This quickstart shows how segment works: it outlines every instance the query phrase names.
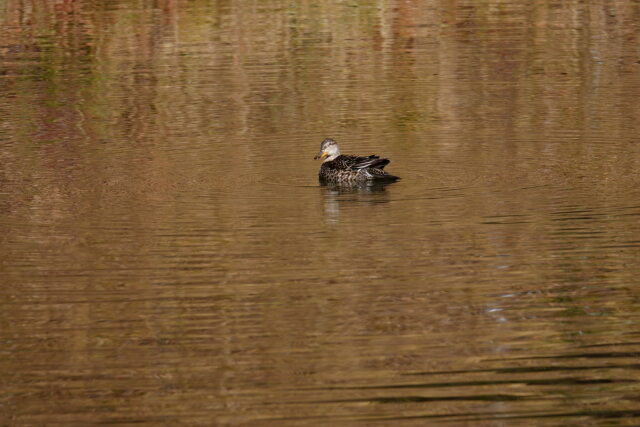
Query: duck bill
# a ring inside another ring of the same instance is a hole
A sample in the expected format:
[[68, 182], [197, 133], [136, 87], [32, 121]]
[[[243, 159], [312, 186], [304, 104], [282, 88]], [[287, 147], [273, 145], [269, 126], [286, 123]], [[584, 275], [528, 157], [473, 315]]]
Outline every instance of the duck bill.
[[328, 153], [322, 151], [318, 153], [314, 158], [316, 160], [320, 159], [323, 160], [327, 157], [328, 157]]

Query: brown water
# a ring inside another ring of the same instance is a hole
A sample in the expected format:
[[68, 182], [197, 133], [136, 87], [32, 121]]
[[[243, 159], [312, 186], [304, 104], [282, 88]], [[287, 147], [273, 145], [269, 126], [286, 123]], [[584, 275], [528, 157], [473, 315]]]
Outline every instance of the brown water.
[[[640, 424], [640, 6], [637, 1], [549, 2], [472, 1], [408, 2], [404, 1], [254, 2], [145, 0], [35, 2], [0, 0], [0, 425], [86, 425], [92, 423], [164, 425], [432, 425], [636, 425]], [[324, 137], [335, 137], [346, 153], [383, 155], [393, 160], [386, 169], [404, 179], [383, 188], [345, 192], [318, 186], [315, 155]]]

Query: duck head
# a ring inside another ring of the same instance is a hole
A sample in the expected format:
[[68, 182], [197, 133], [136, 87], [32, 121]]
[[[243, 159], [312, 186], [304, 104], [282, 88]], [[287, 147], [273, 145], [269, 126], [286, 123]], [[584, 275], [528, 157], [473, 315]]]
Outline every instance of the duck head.
[[331, 161], [338, 157], [340, 154], [340, 152], [336, 141], [330, 138], [326, 138], [321, 144], [320, 150], [318, 154], [313, 159], [320, 159], [324, 162]]

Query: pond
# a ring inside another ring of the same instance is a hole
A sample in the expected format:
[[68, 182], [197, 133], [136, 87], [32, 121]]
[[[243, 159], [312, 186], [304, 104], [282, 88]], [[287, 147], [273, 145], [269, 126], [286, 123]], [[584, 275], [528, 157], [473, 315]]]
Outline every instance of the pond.
[[[512, 2], [507, 0], [418, 2], [367, 0], [229, 2], [210, 0], [105, 0], [31, 2], [0, 0], [0, 327], [1, 422], [7, 425], [87, 425], [93, 423], [164, 425], [427, 425], [444, 422], [456, 425], [637, 425], [640, 421], [640, 91], [640, 3], [633, 1]], [[315, 154], [326, 137], [336, 138], [343, 153], [381, 156], [392, 160], [385, 170], [403, 179], [388, 185], [350, 188], [319, 185]]]

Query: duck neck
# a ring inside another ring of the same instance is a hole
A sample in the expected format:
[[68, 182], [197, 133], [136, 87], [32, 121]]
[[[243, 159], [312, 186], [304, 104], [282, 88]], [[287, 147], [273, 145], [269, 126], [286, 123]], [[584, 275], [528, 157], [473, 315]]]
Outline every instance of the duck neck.
[[336, 148], [334, 151], [333, 149], [331, 153], [323, 162], [323, 163], [335, 160], [339, 155], [340, 157], [340, 151]]

